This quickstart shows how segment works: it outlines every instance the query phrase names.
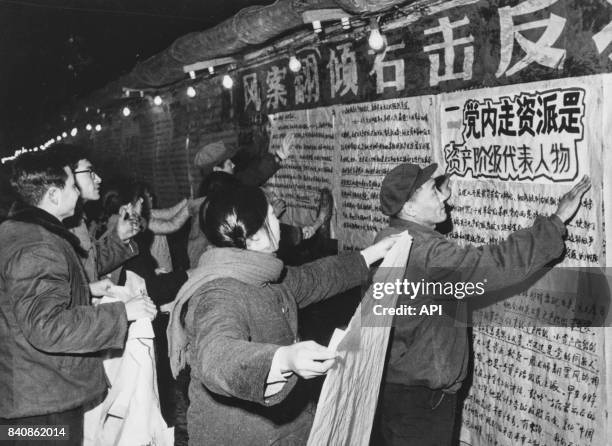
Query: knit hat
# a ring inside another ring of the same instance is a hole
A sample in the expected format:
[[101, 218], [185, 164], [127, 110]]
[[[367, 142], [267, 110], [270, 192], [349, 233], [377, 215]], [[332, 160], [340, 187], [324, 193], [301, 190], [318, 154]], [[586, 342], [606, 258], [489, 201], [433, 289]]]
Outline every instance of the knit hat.
[[380, 193], [380, 201], [382, 213], [388, 216], [396, 215], [416, 190], [432, 177], [437, 168], [437, 164], [433, 163], [423, 169], [417, 164], [404, 163], [397, 166], [387, 173], [382, 183]]
[[194, 165], [199, 168], [212, 170], [213, 167], [221, 162], [234, 156], [238, 149], [233, 145], [228, 146], [221, 140], [202, 146], [194, 158]]

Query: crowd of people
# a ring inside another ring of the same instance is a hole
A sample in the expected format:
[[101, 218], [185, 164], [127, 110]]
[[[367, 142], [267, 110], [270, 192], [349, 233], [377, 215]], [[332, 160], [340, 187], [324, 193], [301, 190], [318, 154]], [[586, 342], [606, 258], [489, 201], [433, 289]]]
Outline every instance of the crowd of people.
[[[518, 284], [564, 252], [565, 223], [573, 217], [591, 183], [585, 177], [561, 199], [554, 215], [537, 218], [532, 227], [512, 233], [503, 243], [478, 247], [457, 245], [435, 230], [447, 218], [448, 178], [435, 178], [437, 166], [399, 165], [386, 174], [380, 192], [381, 209], [390, 222], [370, 246], [360, 251], [335, 254], [327, 243], [317, 252], [295, 256], [304, 240], [327, 234], [332, 207], [330, 191], [322, 188], [319, 210], [311, 225], [297, 228], [279, 223], [283, 200], [261, 186], [281, 167], [293, 141], [288, 136], [276, 153], [267, 155], [247, 169], [235, 172], [231, 158], [235, 155], [221, 141], [204, 147], [195, 159], [199, 167], [208, 169], [199, 198], [184, 199], [168, 209], [157, 209], [152, 187], [136, 181], [103, 182], [87, 151], [60, 143], [45, 151], [23, 154], [12, 164], [10, 205], [0, 232], [0, 425], [69, 426], [70, 438], [57, 444], [83, 444], [84, 412], [109, 392], [103, 366], [104, 352], [125, 346], [129, 324], [138, 319], [153, 320], [158, 385], [162, 415], [175, 430], [175, 444], [199, 445], [218, 444], [306, 444], [317, 402], [310, 379], [324, 375], [336, 362], [336, 352], [312, 340], [302, 340], [297, 314], [301, 309], [369, 282], [372, 269], [396, 243], [397, 235], [406, 230], [414, 237], [405, 275], [411, 281], [487, 281], [487, 291]], [[457, 394], [467, 376], [469, 344], [465, 325], [448, 322], [467, 319], [466, 307], [446, 296], [424, 296], [424, 301], [449, 300], [443, 318], [396, 318], [383, 380], [373, 443], [391, 445], [451, 445], [456, 424]], [[99, 302], [125, 283], [129, 271], [145, 279], [147, 292], [111, 303]], [[177, 265], [167, 236], [192, 224], [183, 250], [190, 263]]]

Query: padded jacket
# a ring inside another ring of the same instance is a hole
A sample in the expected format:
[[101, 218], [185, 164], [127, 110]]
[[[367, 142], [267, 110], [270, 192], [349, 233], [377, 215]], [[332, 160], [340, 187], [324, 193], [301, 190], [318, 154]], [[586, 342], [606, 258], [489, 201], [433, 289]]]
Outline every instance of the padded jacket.
[[91, 306], [88, 282], [77, 252], [84, 253], [76, 238], [54, 217], [39, 208], [25, 207], [0, 226], [0, 418], [17, 418], [66, 411], [97, 399], [106, 392], [107, 384], [101, 359], [97, 352], [106, 349], [123, 347], [127, 331], [127, 321], [124, 303], [116, 303]]

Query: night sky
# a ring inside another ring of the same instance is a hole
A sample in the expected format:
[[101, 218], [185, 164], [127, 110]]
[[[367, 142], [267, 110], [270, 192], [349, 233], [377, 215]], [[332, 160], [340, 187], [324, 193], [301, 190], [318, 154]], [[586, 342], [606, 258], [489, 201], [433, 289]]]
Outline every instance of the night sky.
[[269, 4], [273, 1], [233, 0], [110, 0], [0, 0], [0, 79], [1, 83], [0, 110], [0, 155], [11, 155], [15, 149], [40, 143], [40, 139], [59, 122], [60, 110], [131, 70], [139, 60], [143, 60], [165, 49], [177, 38], [188, 33], [207, 29], [224, 20], [250, 4]]

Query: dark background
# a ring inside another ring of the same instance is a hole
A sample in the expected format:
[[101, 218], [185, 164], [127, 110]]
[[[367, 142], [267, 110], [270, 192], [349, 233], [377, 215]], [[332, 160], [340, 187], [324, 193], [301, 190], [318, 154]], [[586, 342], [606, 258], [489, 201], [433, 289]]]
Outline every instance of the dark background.
[[269, 0], [85, 0], [0, 0], [0, 156], [12, 155], [17, 148], [37, 144], [62, 122], [62, 110], [70, 110], [71, 104], [131, 70], [137, 63], [165, 49], [178, 37], [191, 32], [205, 30], [230, 17], [244, 7], [255, 4], [271, 4]]

